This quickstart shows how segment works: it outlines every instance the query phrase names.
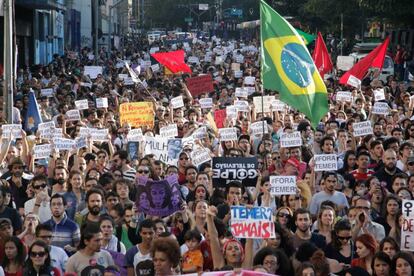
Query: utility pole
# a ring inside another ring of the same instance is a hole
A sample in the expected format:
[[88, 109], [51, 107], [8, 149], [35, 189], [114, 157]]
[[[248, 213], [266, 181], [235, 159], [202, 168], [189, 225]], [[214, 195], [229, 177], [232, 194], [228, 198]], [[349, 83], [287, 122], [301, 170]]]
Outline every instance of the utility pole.
[[93, 4], [94, 20], [94, 46], [95, 58], [97, 58], [99, 54], [98, 48], [98, 31], [99, 25], [98, 27], [99, 5], [99, 0], [93, 0], [94, 6]]
[[341, 27], [340, 25], [341, 31], [341, 36], [340, 40], [341, 38], [341, 43], [340, 54], [342, 57], [343, 53], [343, 13], [341, 13]]
[[6, 119], [9, 124], [13, 123], [13, 103], [14, 83], [15, 79], [14, 70], [15, 72], [14, 63], [14, 57], [13, 52], [14, 48], [13, 37], [14, 15], [14, 0], [4, 0], [4, 64], [4, 88], [3, 92], [4, 98]]

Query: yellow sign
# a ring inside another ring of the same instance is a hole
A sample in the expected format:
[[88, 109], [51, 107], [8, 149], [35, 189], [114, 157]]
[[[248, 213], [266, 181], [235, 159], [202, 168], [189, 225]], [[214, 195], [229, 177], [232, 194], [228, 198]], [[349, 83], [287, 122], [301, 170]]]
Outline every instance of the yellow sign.
[[134, 102], [132, 103], [124, 103], [120, 105], [120, 120], [121, 126], [125, 122], [129, 123], [132, 127], [136, 127], [147, 126], [150, 128], [154, 128], [154, 119], [153, 102]]

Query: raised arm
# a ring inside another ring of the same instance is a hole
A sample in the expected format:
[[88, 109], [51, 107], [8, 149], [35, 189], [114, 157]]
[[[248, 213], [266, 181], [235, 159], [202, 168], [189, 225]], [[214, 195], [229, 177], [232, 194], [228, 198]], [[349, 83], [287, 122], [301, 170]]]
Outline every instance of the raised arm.
[[213, 263], [214, 269], [220, 269], [225, 265], [225, 261], [221, 251], [220, 246], [218, 234], [216, 227], [214, 223], [214, 217], [216, 217], [217, 213], [218, 212], [216, 207], [214, 206], [210, 206], [207, 212], [207, 225], [210, 242], [211, 252], [212, 253]]

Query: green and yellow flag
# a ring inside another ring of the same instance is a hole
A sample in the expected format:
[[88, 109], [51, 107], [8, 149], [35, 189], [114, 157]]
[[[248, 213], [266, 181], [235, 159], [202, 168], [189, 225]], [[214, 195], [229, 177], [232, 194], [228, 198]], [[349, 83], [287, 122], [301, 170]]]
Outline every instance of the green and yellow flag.
[[328, 111], [327, 89], [301, 37], [292, 26], [263, 0], [261, 0], [260, 9], [261, 25], [261, 69], [263, 88], [278, 91], [280, 95], [280, 100], [295, 108], [306, 115], [315, 129], [320, 120]]
[[301, 36], [304, 41], [306, 45], [310, 44], [311, 42], [315, 40], [316, 36], [302, 31], [298, 29], [296, 29], [296, 30], [300, 36]]

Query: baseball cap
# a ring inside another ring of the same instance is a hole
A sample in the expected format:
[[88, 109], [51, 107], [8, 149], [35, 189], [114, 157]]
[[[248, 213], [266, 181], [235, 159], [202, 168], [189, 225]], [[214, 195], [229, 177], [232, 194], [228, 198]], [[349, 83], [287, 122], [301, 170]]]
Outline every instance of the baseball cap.
[[292, 157], [290, 158], [286, 161], [286, 165], [289, 164], [297, 168], [298, 170], [300, 166], [300, 163], [296, 158]]
[[8, 225], [12, 226], [12, 223], [10, 219], [8, 218], [0, 218], [0, 228], [2, 228], [4, 226]]

